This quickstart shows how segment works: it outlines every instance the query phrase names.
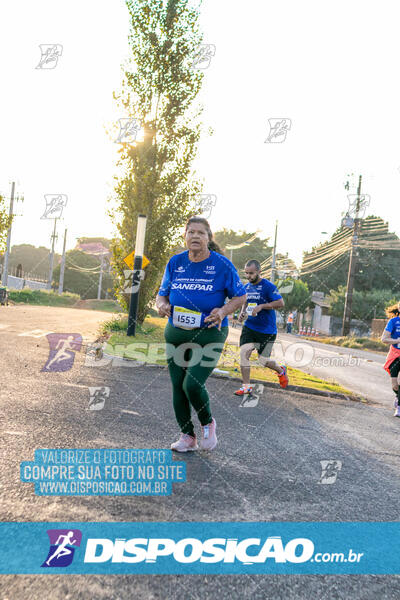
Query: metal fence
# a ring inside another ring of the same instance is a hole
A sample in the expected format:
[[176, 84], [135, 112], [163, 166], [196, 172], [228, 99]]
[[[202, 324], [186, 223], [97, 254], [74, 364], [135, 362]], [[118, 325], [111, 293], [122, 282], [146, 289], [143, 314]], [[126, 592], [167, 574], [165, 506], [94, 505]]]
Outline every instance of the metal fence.
[[24, 288], [28, 288], [36, 290], [41, 289], [47, 289], [47, 282], [25, 279], [21, 277], [16, 277], [8, 274], [7, 281], [7, 287], [11, 289], [21, 290]]

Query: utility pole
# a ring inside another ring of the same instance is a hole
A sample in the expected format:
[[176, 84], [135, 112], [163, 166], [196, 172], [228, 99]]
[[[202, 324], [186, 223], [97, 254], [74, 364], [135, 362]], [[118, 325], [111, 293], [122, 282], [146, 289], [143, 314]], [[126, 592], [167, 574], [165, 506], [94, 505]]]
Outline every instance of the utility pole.
[[342, 336], [346, 336], [350, 334], [351, 313], [353, 294], [355, 274], [358, 252], [357, 248], [361, 221], [359, 218], [361, 194], [361, 187], [362, 177], [360, 174], [359, 179], [356, 203], [356, 213], [353, 226], [353, 231], [350, 254], [348, 274], [343, 320], [342, 329]]
[[56, 235], [56, 228], [57, 218], [55, 218], [54, 221], [54, 227], [52, 237], [52, 246], [50, 254], [50, 260], [49, 275], [47, 285], [47, 289], [51, 290], [52, 284], [53, 275], [54, 257], [54, 250]]
[[103, 274], [104, 254], [102, 254], [101, 257], [100, 273], [99, 278], [98, 290], [97, 299], [100, 300], [101, 298], [102, 280]]
[[65, 229], [64, 237], [63, 250], [62, 259], [60, 269], [59, 288], [58, 293], [61, 294], [63, 293], [64, 277], [65, 268], [66, 254], [66, 247], [67, 229]]
[[[6, 252], [4, 258], [2, 277], [2, 285], [7, 287], [8, 279], [8, 268], [9, 256], [11, 248], [11, 228], [12, 224], [11, 221], [8, 229], [7, 240]], [[15, 188], [15, 182], [12, 182], [10, 203], [9, 214], [11, 220], [13, 213], [14, 196]]]
[[278, 221], [276, 221], [275, 226], [275, 230], [274, 243], [272, 259], [271, 270], [271, 276], [270, 281], [273, 283], [275, 279], [275, 275], [276, 257], [277, 234], [278, 225]]
[[145, 236], [147, 220], [147, 216], [139, 213], [138, 218], [136, 234], [135, 249], [132, 279], [132, 286], [130, 296], [130, 300], [128, 321], [127, 336], [135, 336], [139, 296], [140, 283], [143, 276], [143, 268], [142, 270], [144, 248]]

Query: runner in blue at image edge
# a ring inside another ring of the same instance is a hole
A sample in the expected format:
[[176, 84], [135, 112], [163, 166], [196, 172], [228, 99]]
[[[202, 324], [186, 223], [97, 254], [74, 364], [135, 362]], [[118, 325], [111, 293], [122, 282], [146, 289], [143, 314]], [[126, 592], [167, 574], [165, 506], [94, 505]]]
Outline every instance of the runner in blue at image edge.
[[381, 338], [382, 342], [391, 344], [389, 350], [384, 367], [390, 376], [392, 381], [392, 386], [395, 396], [394, 406], [395, 408], [394, 417], [400, 417], [400, 301], [398, 304], [387, 308], [386, 311], [387, 317], [393, 317], [389, 319]]
[[[173, 404], [176, 418], [181, 430], [180, 439], [171, 445], [171, 449], [182, 453], [198, 449], [197, 440], [191, 416], [191, 407], [195, 408], [202, 430], [201, 449], [212, 450], [217, 445], [216, 422], [211, 413], [208, 393], [205, 386], [205, 382], [217, 364], [228, 333], [228, 315], [241, 308], [246, 299], [245, 289], [233, 264], [223, 255], [214, 240], [207, 220], [200, 217], [192, 217], [186, 224], [185, 239], [188, 250], [174, 256], [168, 262], [157, 298], [156, 305], [160, 316], [168, 316], [168, 321], [164, 333], [167, 344], [167, 361], [173, 388]], [[224, 304], [227, 297], [231, 299]]]
[[245, 275], [249, 282], [245, 287], [247, 294], [247, 303], [239, 316], [241, 323], [247, 317], [245, 324], [242, 329], [240, 340], [240, 362], [243, 384], [234, 394], [241, 396], [251, 393], [253, 389], [250, 383], [250, 364], [249, 360], [253, 350], [257, 349], [260, 364], [264, 367], [274, 370], [278, 375], [280, 386], [286, 388], [289, 381], [286, 368], [270, 358], [272, 347], [277, 335], [276, 315], [275, 310], [284, 307], [284, 301], [277, 288], [271, 281], [261, 278], [260, 274], [261, 268], [260, 263], [254, 259], [250, 259], [245, 266]]

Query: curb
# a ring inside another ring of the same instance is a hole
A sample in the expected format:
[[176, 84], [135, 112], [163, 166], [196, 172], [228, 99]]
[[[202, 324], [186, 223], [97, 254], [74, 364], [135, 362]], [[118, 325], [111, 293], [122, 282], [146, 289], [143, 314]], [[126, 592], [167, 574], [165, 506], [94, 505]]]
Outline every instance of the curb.
[[[291, 392], [315, 395], [326, 397], [341, 399], [359, 402], [367, 403], [367, 400], [355, 394], [347, 395], [337, 392], [332, 392], [325, 390], [320, 390], [313, 388], [298, 386], [292, 386], [290, 385], [286, 388], [280, 388], [280, 384], [257, 379], [251, 379], [256, 383], [264, 384], [264, 387], [270, 387], [277, 391], [286, 392], [286, 391]], [[210, 377], [228, 379], [241, 382], [241, 378], [223, 374], [215, 373], [211, 373]]]
[[[318, 390], [313, 388], [298, 386], [292, 386], [290, 385], [286, 388], [281, 388], [279, 384], [263, 380], [253, 379], [254, 383], [259, 383], [274, 390], [283, 392], [287, 391], [296, 393], [309, 394], [319, 396], [339, 399], [357, 402], [368, 403], [367, 399], [364, 398], [355, 394], [347, 395], [337, 392], [332, 392], [325, 390]], [[243, 380], [238, 377], [212, 372], [210, 377], [241, 382]], [[167, 365], [161, 365], [144, 362], [133, 361], [139, 366], [143, 366], [159, 368], [165, 368]], [[101, 343], [102, 356], [113, 358], [120, 358], [104, 352], [104, 349], [106, 342]], [[129, 361], [132, 359], [119, 359], [122, 360]]]

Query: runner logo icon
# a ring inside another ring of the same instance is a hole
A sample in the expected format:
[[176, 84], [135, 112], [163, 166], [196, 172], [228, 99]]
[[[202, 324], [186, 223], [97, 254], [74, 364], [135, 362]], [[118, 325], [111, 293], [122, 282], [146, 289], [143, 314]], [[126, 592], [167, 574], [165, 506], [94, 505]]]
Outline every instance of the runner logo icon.
[[82, 538], [82, 531], [75, 529], [51, 529], [46, 531], [49, 537], [50, 545], [48, 554], [44, 562], [40, 567], [67, 567], [72, 563], [76, 547], [80, 546]]
[[338, 474], [342, 467], [342, 462], [339, 460], [320, 460], [321, 468], [321, 475], [318, 484], [331, 484], [335, 483], [337, 478]]
[[71, 369], [73, 365], [75, 357], [75, 352], [79, 352], [81, 350], [82, 342], [82, 336], [77, 333], [67, 333], [63, 334], [51, 333], [46, 336], [48, 340], [50, 348], [48, 359], [42, 370], [42, 371], [53, 372], [65, 372]]

